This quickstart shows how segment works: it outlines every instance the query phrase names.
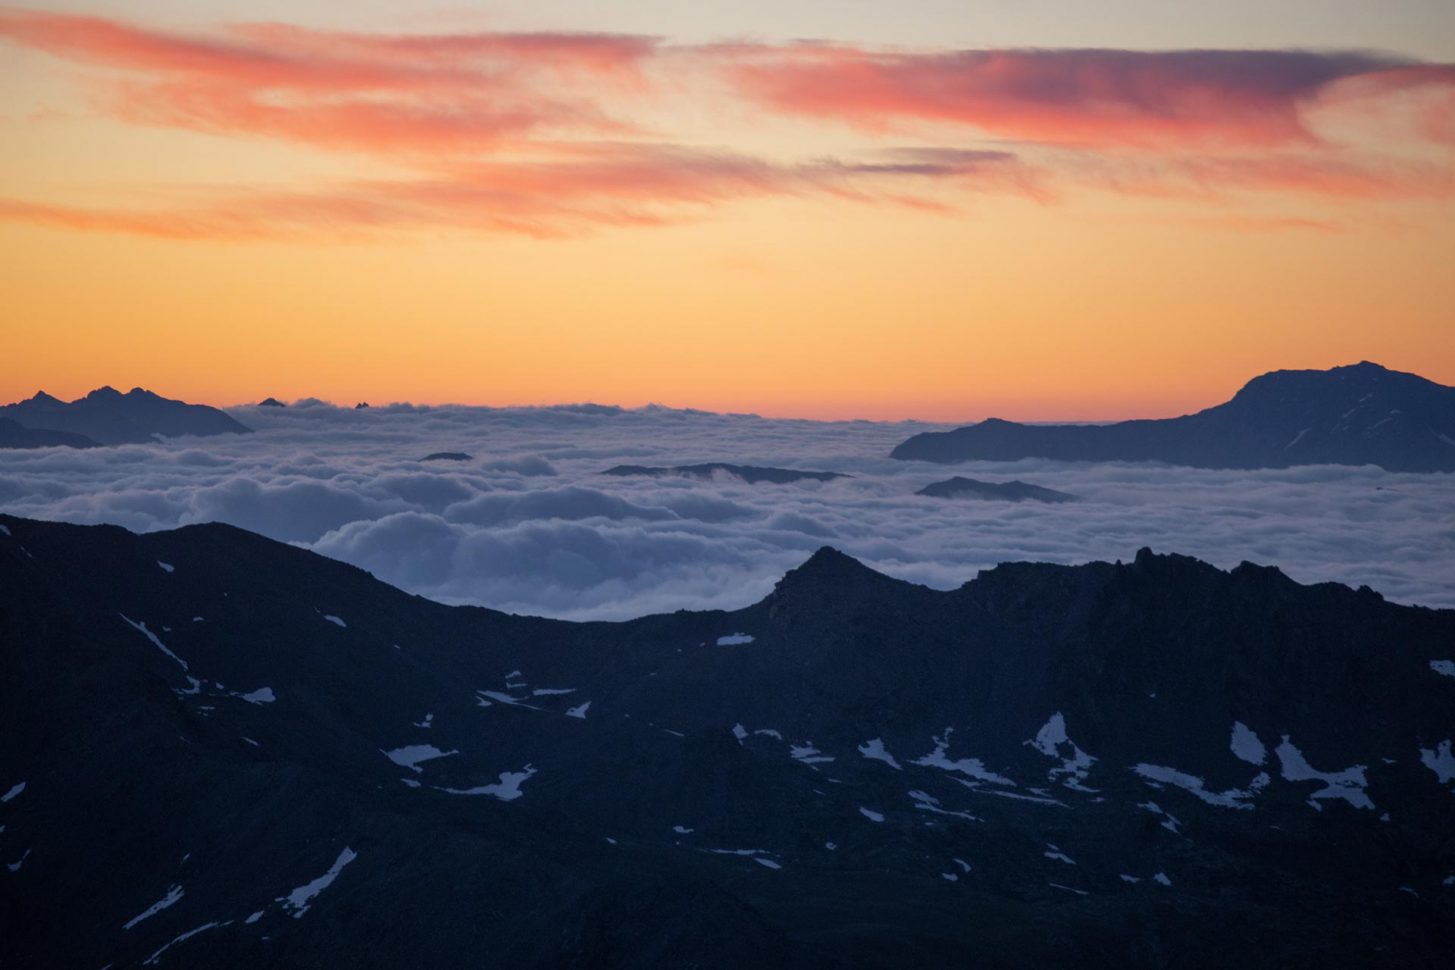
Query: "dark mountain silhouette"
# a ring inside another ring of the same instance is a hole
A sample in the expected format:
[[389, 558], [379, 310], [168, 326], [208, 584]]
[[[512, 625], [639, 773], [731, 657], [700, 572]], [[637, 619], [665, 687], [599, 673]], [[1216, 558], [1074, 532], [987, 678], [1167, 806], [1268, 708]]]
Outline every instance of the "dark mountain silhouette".
[[12, 449], [64, 446], [76, 448], [86, 448], [98, 446], [97, 442], [83, 435], [64, 432], [29, 428], [11, 419], [0, 417], [0, 448], [14, 448]]
[[1079, 500], [1077, 496], [1017, 480], [995, 483], [957, 476], [946, 480], [932, 483], [917, 491], [919, 495], [943, 498], [988, 500], [1017, 502], [1029, 500], [1050, 503], [1061, 503]]
[[766, 483], [783, 484], [806, 480], [827, 481], [850, 476], [839, 473], [786, 469], [715, 462], [689, 465], [668, 466], [619, 465], [606, 470], [602, 474], [617, 476], [684, 477], [709, 479], [721, 474], [738, 478], [750, 484]]
[[271, 396], [259, 402], [259, 407], [272, 407], [285, 408], [288, 406], [285, 403]]
[[0, 963], [7, 967], [286, 966], [739, 967], [1110, 966], [1444, 967], [1455, 939], [1455, 756], [1455, 612], [1392, 605], [1368, 589], [1298, 585], [1274, 569], [1246, 564], [1226, 573], [1189, 558], [1140, 552], [1130, 564], [1005, 564], [948, 593], [897, 582], [827, 548], [785, 576], [766, 600], [745, 609], [576, 624], [436, 604], [381, 584], [360, 570], [220, 524], [147, 534], [0, 517]]
[[419, 461], [438, 461], [442, 460], [453, 461], [469, 461], [473, 457], [467, 453], [461, 452], [435, 452], [422, 457]]
[[138, 387], [124, 394], [110, 387], [103, 387], [67, 404], [41, 391], [26, 401], [0, 406], [0, 417], [7, 417], [30, 428], [79, 434], [105, 445], [148, 442], [159, 436], [212, 435], [227, 433], [246, 433], [252, 431], [219, 409], [164, 398]]
[[952, 431], [919, 433], [893, 449], [891, 458], [940, 462], [971, 460], [1015, 460], [1034, 457], [1078, 461], [1158, 461], [1204, 468], [1272, 468], [1311, 464], [1375, 465], [1393, 471], [1455, 471], [1455, 388], [1364, 362], [1329, 370], [1276, 371], [1251, 380], [1230, 401], [1194, 414], [1168, 419], [1127, 421], [1108, 425], [1026, 425], [994, 418]]

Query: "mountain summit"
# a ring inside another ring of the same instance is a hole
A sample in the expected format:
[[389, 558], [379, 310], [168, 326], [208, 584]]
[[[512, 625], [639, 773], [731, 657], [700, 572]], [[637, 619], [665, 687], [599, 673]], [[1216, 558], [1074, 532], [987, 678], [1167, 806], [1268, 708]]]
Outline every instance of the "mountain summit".
[[1167, 419], [1135, 420], [1106, 425], [1027, 425], [994, 418], [952, 431], [919, 433], [893, 449], [891, 458], [948, 463], [969, 460], [1007, 461], [1034, 457], [1073, 461], [1156, 461], [1205, 468], [1273, 468], [1313, 464], [1375, 465], [1390, 471], [1455, 471], [1455, 388], [1367, 362], [1325, 370], [1276, 371], [1250, 380], [1231, 400], [1198, 413]]

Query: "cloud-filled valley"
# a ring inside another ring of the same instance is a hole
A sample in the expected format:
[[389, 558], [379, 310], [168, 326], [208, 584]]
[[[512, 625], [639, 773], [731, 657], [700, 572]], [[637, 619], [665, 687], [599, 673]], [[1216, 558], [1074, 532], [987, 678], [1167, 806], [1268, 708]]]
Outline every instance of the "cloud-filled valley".
[[[1245, 560], [1276, 565], [1300, 582], [1367, 584], [1395, 601], [1455, 607], [1455, 494], [1448, 475], [1393, 474], [1369, 467], [1316, 466], [1263, 471], [1212, 471], [1148, 464], [1084, 464], [1035, 461], [938, 466], [887, 459], [890, 448], [927, 424], [776, 420], [659, 408], [625, 410], [591, 405], [512, 409], [395, 406], [358, 411], [307, 401], [288, 409], [241, 407], [230, 412], [258, 433], [75, 451], [62, 448], [7, 453], [0, 475], [0, 508], [19, 515], [83, 523], [109, 522], [142, 531], [220, 520], [351, 562], [400, 587], [438, 600], [574, 619], [620, 619], [683, 608], [738, 608], [764, 596], [780, 576], [822, 545], [832, 545], [887, 573], [938, 588], [953, 588], [995, 563], [1016, 560], [1064, 562], [1128, 559], [1142, 546], [1194, 555], [1226, 568]], [[717, 461], [845, 473], [837, 481], [749, 485], [735, 478], [617, 477], [600, 474], [615, 464], [675, 465]], [[1020, 479], [1081, 497], [1064, 505], [940, 499], [913, 494], [952, 473], [993, 481]], [[419, 461], [440, 450], [466, 452], [468, 461]]]

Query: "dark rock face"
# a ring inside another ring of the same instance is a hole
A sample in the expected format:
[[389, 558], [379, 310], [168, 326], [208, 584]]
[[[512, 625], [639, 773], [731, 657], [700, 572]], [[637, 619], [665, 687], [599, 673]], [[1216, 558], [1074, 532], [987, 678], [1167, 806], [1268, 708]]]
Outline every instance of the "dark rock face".
[[419, 461], [467, 461], [471, 460], [472, 456], [463, 452], [436, 452], [422, 457]]
[[260, 407], [272, 407], [285, 408], [288, 406], [285, 403], [271, 396], [258, 403]]
[[198, 435], [202, 436], [229, 433], [247, 433], [251, 430], [219, 409], [164, 398], [138, 387], [124, 394], [104, 386], [68, 404], [42, 392], [24, 401], [0, 407], [0, 416], [17, 421], [29, 428], [81, 435], [105, 445], [149, 442], [160, 436]]
[[950, 479], [930, 484], [919, 490], [916, 494], [933, 497], [959, 499], [970, 499], [1019, 502], [1028, 500], [1050, 503], [1061, 503], [1079, 500], [1077, 496], [1016, 480], [996, 483], [956, 476]]
[[83, 435], [63, 432], [28, 428], [11, 419], [0, 417], [0, 448], [22, 449], [61, 446], [77, 448], [97, 447], [97, 442]]
[[229, 527], [209, 525], [145, 534], [0, 518], [0, 963], [7, 967], [137, 966], [160, 951], [155, 966], [896, 967], [1445, 966], [1454, 934], [1455, 613], [1392, 605], [1368, 590], [1298, 585], [1274, 569], [1245, 565], [1226, 573], [1185, 557], [1141, 553], [1129, 564], [1005, 564], [948, 593], [897, 582], [827, 548], [784, 577], [767, 600], [745, 609], [580, 625], [435, 604], [383, 585], [360, 570]]
[[617, 476], [684, 477], [707, 479], [723, 474], [738, 478], [749, 484], [769, 483], [774, 484], [786, 484], [801, 481], [828, 481], [850, 476], [839, 473], [786, 469], [715, 462], [680, 466], [657, 466], [619, 465], [606, 470], [602, 474]]
[[1286, 467], [1311, 464], [1374, 465], [1393, 471], [1455, 471], [1455, 388], [1365, 362], [1324, 371], [1276, 371], [1250, 381], [1228, 402], [1191, 415], [1167, 419], [1129, 421], [1107, 425], [1025, 425], [993, 418], [954, 431], [919, 433], [896, 447], [890, 455], [897, 459], [949, 462], [968, 460], [1016, 460], [1033, 457], [1078, 461], [1157, 461], [1206, 468]]

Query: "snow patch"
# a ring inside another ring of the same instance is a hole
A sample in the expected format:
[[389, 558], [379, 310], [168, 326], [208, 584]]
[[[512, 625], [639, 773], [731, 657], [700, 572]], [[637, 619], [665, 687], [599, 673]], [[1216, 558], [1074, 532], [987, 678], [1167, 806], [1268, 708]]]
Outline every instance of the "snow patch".
[[947, 754], [952, 728], [947, 727], [943, 735], [934, 737], [935, 749], [929, 754], [913, 762], [915, 765], [940, 768], [947, 771], [959, 772], [977, 780], [1015, 787], [1015, 783], [1007, 778], [989, 771], [980, 759], [970, 758], [950, 760]]
[[1059, 712], [1053, 714], [1041, 728], [1034, 739], [1025, 743], [1048, 757], [1060, 760], [1061, 764], [1048, 772], [1048, 778], [1053, 781], [1059, 780], [1065, 787], [1082, 792], [1095, 793], [1095, 789], [1087, 788], [1083, 783], [1097, 759], [1083, 751], [1069, 739], [1066, 729], [1064, 716]]
[[791, 745], [789, 754], [793, 759], [809, 765], [834, 762], [835, 758], [824, 754], [812, 745], [812, 741], [799, 745]]
[[1430, 669], [1436, 673], [1455, 678], [1455, 661], [1449, 660], [1430, 660], [1429, 665]]
[[246, 702], [257, 705], [273, 703], [276, 699], [274, 692], [270, 687], [263, 687], [251, 692], [245, 693], [237, 693], [230, 695]]
[[1232, 752], [1239, 759], [1254, 765], [1262, 765], [1266, 762], [1268, 755], [1267, 750], [1255, 732], [1239, 721], [1235, 721], [1233, 725], [1230, 746]]
[[866, 818], [875, 823], [883, 823], [886, 817], [881, 813], [861, 806], [858, 811]]
[[725, 646], [751, 644], [755, 640], [754, 636], [743, 633], [735, 633], [728, 635], [718, 637], [716, 641], [716, 646]]
[[887, 750], [881, 738], [874, 738], [862, 744], [858, 747], [859, 752], [867, 759], [882, 761], [898, 771], [903, 769], [898, 762]]
[[335, 615], [327, 614], [322, 617], [326, 621], [334, 624], [341, 628], [346, 628], [347, 626], [346, 622], [341, 618]]
[[181, 899], [184, 894], [184, 888], [178, 884], [170, 887], [165, 896], [153, 904], [147, 909], [123, 925], [123, 931], [129, 930], [135, 925], [168, 908]]
[[1435, 773], [1441, 785], [1455, 780], [1455, 753], [1452, 753], [1452, 740], [1444, 740], [1434, 749], [1420, 749], [1421, 762]]
[[1356, 808], [1374, 809], [1374, 804], [1367, 794], [1366, 765], [1356, 765], [1338, 772], [1321, 772], [1313, 768], [1298, 749], [1292, 744], [1288, 735], [1283, 735], [1281, 744], [1275, 751], [1280, 761], [1282, 778], [1289, 781], [1319, 781], [1325, 783], [1326, 787], [1310, 795], [1309, 804], [1313, 807], [1321, 810], [1320, 800], [1343, 799]]
[[427, 761], [458, 754], [458, 750], [443, 751], [432, 745], [423, 744], [421, 745], [410, 745], [387, 751], [380, 750], [390, 760], [396, 764], [410, 769], [418, 773], [423, 770], [418, 765]]
[[174, 572], [175, 567], [171, 564], [158, 560], [157, 565], [168, 574], [170, 574]]
[[936, 814], [961, 818], [970, 821], [981, 821], [981, 819], [966, 812], [944, 809], [937, 798], [921, 790], [913, 790], [908, 792], [909, 797], [916, 802], [914, 808]]
[[1047, 849], [1043, 854], [1046, 858], [1072, 865], [1076, 865], [1075, 861], [1059, 849], [1059, 847], [1053, 844], [1047, 844]]
[[117, 613], [125, 622], [144, 635], [160, 650], [171, 659], [181, 666], [184, 671], [189, 670], [189, 665], [185, 661], [164, 645], [154, 633], [149, 630], [144, 622], [136, 622], [131, 620], [123, 614]]
[[498, 783], [467, 789], [440, 789], [446, 793], [466, 796], [489, 795], [503, 801], [512, 801], [522, 796], [520, 786], [537, 772], [528, 764], [521, 772], [500, 772]]
[[565, 716], [580, 719], [585, 719], [588, 710], [591, 705], [592, 701], [586, 701], [580, 705], [570, 708], [565, 712]]
[[1251, 802], [1256, 796], [1271, 780], [1267, 773], [1259, 773], [1249, 784], [1248, 789], [1233, 789], [1223, 792], [1208, 791], [1203, 779], [1169, 767], [1141, 763], [1130, 769], [1150, 782], [1173, 785], [1186, 791], [1208, 804], [1223, 807], [1250, 810], [1254, 807]]
[[307, 912], [313, 901], [320, 893], [332, 884], [344, 868], [356, 858], [358, 854], [346, 846], [341, 852], [331, 867], [321, 876], [295, 889], [288, 896], [278, 899], [295, 919], [300, 918]]
[[21, 781], [10, 788], [5, 795], [0, 796], [0, 803], [8, 803], [22, 793], [26, 789], [27, 785], [26, 781]]
[[155, 965], [160, 957], [171, 947], [210, 929], [231, 925], [231, 920], [222, 922], [211, 921], [179, 935], [153, 953], [144, 961], [144, 965]]

